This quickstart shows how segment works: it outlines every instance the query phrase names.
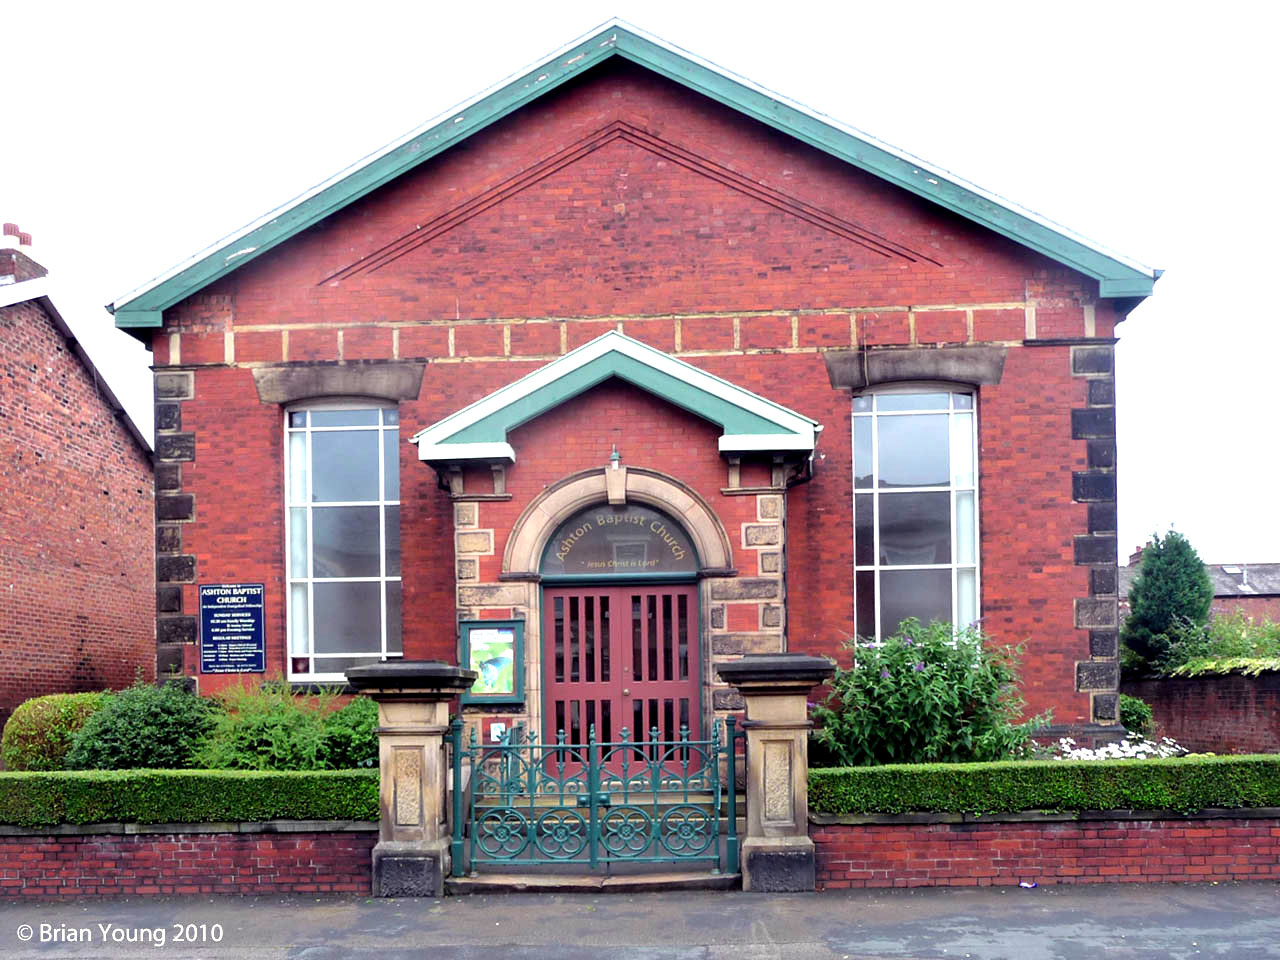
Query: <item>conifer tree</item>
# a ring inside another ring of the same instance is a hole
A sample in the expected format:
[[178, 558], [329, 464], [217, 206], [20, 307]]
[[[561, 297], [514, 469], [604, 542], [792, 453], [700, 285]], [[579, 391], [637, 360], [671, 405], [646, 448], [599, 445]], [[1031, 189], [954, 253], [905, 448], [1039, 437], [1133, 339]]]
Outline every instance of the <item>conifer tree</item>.
[[1142, 554], [1142, 570], [1132, 584], [1129, 595], [1130, 613], [1124, 625], [1121, 639], [1132, 650], [1149, 662], [1157, 663], [1169, 652], [1171, 628], [1183, 620], [1199, 625], [1207, 622], [1213, 596], [1213, 587], [1204, 565], [1194, 547], [1178, 532], [1171, 529], [1163, 539], [1156, 533]]

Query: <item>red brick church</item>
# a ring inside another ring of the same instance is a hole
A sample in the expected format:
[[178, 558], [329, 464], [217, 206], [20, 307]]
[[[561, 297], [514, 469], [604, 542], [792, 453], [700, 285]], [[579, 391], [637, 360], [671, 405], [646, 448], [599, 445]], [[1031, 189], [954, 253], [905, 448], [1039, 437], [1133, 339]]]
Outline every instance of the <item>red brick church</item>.
[[1024, 643], [1027, 708], [1079, 728], [1117, 721], [1117, 567], [1113, 348], [1116, 324], [1151, 292], [1156, 274], [978, 188], [625, 25], [613, 23], [463, 105], [111, 305], [117, 322], [153, 347], [157, 404], [158, 666], [196, 677], [203, 691], [248, 675], [310, 684], [341, 681], [347, 667], [387, 657], [461, 659], [482, 673], [468, 700], [487, 724], [522, 720], [541, 731], [702, 728], [739, 704], [712, 665], [754, 651], [840, 652], [848, 637], [885, 637], [906, 617], [980, 623], [998, 641]]

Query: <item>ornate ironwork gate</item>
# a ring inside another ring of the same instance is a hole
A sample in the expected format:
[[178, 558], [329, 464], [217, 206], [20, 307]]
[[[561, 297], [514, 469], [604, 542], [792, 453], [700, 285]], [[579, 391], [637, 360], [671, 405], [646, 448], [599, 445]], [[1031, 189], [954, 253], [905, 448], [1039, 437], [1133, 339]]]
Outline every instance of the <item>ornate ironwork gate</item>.
[[499, 744], [482, 745], [474, 735], [464, 744], [460, 719], [453, 722], [453, 871], [458, 877], [487, 864], [514, 867], [566, 864], [593, 870], [623, 863], [691, 863], [708, 865], [713, 872], [739, 872], [736, 816], [734, 719], [715, 724], [710, 740], [693, 740], [683, 725], [673, 739], [662, 739], [656, 726], [647, 740], [636, 741], [624, 726], [613, 741], [597, 741], [595, 726], [588, 727], [586, 743], [568, 743], [562, 730], [550, 744], [529, 739], [519, 725]]

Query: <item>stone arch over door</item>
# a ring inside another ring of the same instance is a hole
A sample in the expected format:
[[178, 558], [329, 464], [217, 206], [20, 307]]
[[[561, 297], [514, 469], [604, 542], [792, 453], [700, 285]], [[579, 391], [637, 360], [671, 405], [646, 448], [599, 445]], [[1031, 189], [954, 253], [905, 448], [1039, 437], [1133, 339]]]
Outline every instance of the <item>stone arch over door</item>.
[[545, 546], [564, 521], [583, 508], [594, 505], [631, 502], [661, 509], [683, 525], [699, 558], [698, 586], [699, 608], [698, 622], [703, 729], [707, 729], [714, 711], [710, 688], [714, 682], [709, 612], [715, 587], [735, 578], [732, 543], [721, 519], [702, 497], [679, 480], [659, 471], [634, 466], [588, 470], [565, 478], [545, 490], [526, 507], [513, 527], [503, 557], [501, 578], [511, 586], [523, 588], [523, 615], [526, 621], [526, 680], [528, 721], [531, 730], [543, 729], [543, 620], [541, 579], [539, 570]]
[[581, 509], [595, 504], [634, 502], [664, 510], [682, 523], [692, 540], [700, 561], [702, 577], [733, 575], [732, 545], [722, 522], [711, 508], [696, 492], [669, 475], [645, 468], [621, 467], [583, 472], [566, 478], [548, 488], [528, 505], [516, 522], [504, 553], [502, 572], [503, 578], [537, 577], [542, 554], [548, 540], [565, 520]]

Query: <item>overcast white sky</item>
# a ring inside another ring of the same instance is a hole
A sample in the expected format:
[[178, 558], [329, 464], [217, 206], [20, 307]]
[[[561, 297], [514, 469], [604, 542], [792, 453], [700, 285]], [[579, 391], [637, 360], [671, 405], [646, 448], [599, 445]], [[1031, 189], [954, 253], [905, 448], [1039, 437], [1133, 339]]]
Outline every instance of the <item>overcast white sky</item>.
[[51, 269], [60, 307], [145, 431], [150, 423], [148, 355], [111, 326], [106, 303], [436, 114], [616, 15], [683, 48], [976, 182], [1166, 273], [1155, 293], [1118, 331], [1121, 560], [1152, 531], [1177, 526], [1210, 562], [1280, 561], [1280, 325], [1272, 291], [1280, 207], [1274, 187], [1277, 7], [1259, 3], [768, 3], [619, 2], [487, 3], [69, 3], [44, 0], [7, 5], [0, 26], [6, 78], [0, 117], [0, 217], [35, 235], [33, 256]]

